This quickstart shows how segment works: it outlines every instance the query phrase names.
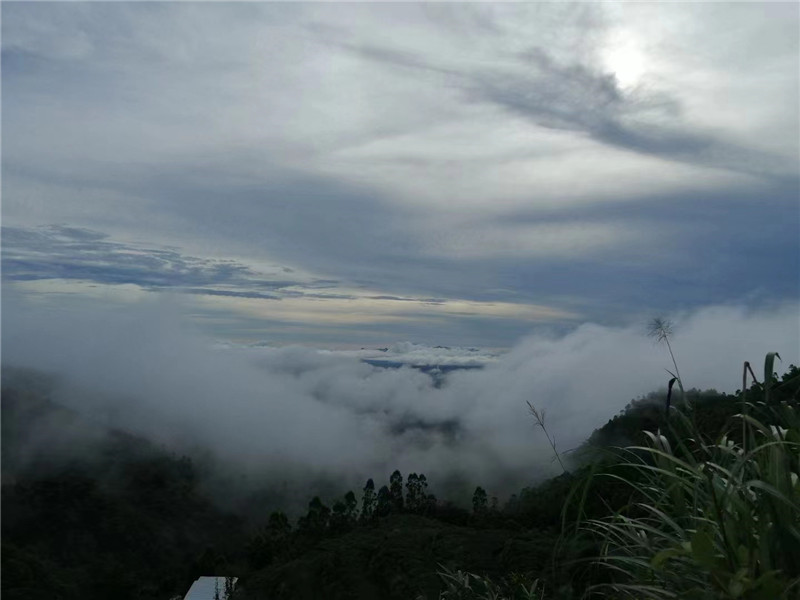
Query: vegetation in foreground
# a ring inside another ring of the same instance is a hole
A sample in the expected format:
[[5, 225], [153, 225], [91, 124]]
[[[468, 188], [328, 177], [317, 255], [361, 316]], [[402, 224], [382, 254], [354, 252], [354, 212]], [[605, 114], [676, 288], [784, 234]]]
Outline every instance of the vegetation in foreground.
[[[312, 499], [307, 513], [293, 526], [284, 513], [274, 512], [265, 524], [253, 530], [239, 517], [223, 513], [202, 497], [191, 460], [167, 455], [142, 440], [117, 432], [108, 433], [91, 457], [55, 467], [45, 462], [27, 464], [3, 479], [3, 594], [11, 598], [166, 598], [184, 593], [195, 576], [225, 573], [240, 576], [239, 598], [700, 598], [800, 598], [800, 429], [798, 418], [800, 371], [794, 366], [777, 382], [768, 356], [765, 377], [733, 395], [683, 389], [676, 375], [668, 393], [655, 393], [634, 402], [594, 433], [578, 455], [584, 466], [517, 494], [501, 507], [477, 487], [471, 512], [430, 496], [424, 475], [392, 473], [387, 485], [377, 488], [371, 479], [359, 495], [350, 492], [329, 507], [319, 498]], [[3, 456], [13, 459], [31, 422], [61, 410], [29, 385], [28, 392], [3, 387]], [[622, 440], [631, 445], [615, 450]]]

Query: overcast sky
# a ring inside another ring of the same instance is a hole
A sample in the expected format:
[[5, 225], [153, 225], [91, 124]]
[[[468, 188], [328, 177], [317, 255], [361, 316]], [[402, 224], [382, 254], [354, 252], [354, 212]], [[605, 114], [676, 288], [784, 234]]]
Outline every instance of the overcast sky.
[[216, 339], [352, 347], [406, 341], [505, 348], [533, 329], [569, 330], [585, 322], [624, 324], [647, 316], [728, 303], [755, 305], [798, 301], [800, 262], [799, 4], [718, 4], [386, 4], [2, 3], [2, 284], [21, 302], [67, 312], [174, 293], [183, 311]]

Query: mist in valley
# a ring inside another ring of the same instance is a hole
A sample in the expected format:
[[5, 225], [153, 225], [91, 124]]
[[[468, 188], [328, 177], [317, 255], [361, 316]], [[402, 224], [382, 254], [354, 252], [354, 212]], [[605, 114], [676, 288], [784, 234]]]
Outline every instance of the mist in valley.
[[[88, 451], [106, 428], [116, 428], [139, 435], [176, 454], [191, 456], [200, 466], [204, 487], [224, 506], [240, 506], [258, 501], [267, 509], [300, 510], [312, 495], [336, 496], [351, 488], [359, 493], [367, 477], [381, 483], [393, 471], [425, 473], [436, 495], [466, 503], [477, 484], [500, 498], [561, 471], [548, 444], [528, 412], [527, 401], [545, 413], [547, 428], [564, 458], [632, 399], [665, 386], [671, 366], [666, 349], [645, 336], [645, 323], [637, 321], [625, 326], [580, 325], [566, 333], [530, 333], [505, 353], [487, 359], [483, 368], [450, 371], [439, 386], [431, 376], [408, 366], [389, 370], [364, 363], [357, 352], [340, 352], [296, 346], [273, 347], [220, 344], [180, 316], [180, 299], [162, 298], [65, 314], [23, 303], [7, 293], [3, 306], [3, 367], [30, 367], [54, 375], [49, 397], [81, 415], [81, 426], [63, 426], [52, 416], [23, 447], [38, 456], [48, 452], [55, 462]], [[789, 303], [758, 310], [737, 306], [719, 306], [673, 315], [676, 327], [672, 344], [687, 387], [735, 391], [743, 359], [757, 362], [768, 350], [781, 352], [780, 370], [798, 361], [797, 304]], [[437, 349], [414, 345], [414, 352], [435, 361]], [[438, 349], [452, 360], [458, 349]]]

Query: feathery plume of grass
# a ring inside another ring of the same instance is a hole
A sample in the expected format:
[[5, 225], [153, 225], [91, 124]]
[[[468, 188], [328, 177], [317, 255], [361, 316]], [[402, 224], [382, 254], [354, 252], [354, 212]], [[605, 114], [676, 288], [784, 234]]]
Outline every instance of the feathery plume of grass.
[[666, 318], [660, 317], [655, 317], [650, 322], [648, 326], [648, 336], [655, 339], [657, 343], [664, 342], [668, 349], [675, 371], [675, 376], [681, 381], [680, 373], [678, 367], [671, 345], [670, 339], [673, 335], [674, 327], [674, 323]]
[[551, 438], [545, 424], [545, 410], [539, 411], [527, 400], [527, 405], [537, 424], [543, 431], [554, 453], [555, 457], [558, 461], [564, 473], [568, 472], [562, 461], [561, 457], [557, 450], [554, 438]]

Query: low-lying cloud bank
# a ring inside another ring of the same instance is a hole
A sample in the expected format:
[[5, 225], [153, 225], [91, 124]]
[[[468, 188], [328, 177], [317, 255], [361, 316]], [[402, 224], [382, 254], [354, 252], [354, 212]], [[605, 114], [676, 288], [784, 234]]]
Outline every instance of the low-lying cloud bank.
[[[562, 451], [575, 447], [634, 398], [665, 385], [670, 364], [666, 350], [646, 337], [644, 322], [616, 328], [585, 323], [564, 336], [530, 335], [504, 355], [466, 351], [482, 359], [485, 368], [450, 372], [445, 385], [437, 388], [429, 376], [412, 368], [380, 369], [361, 362], [361, 353], [323, 352], [301, 347], [274, 348], [221, 346], [195, 332], [179, 315], [179, 306], [158, 300], [127, 307], [57, 314], [8, 297], [3, 301], [3, 365], [33, 367], [63, 374], [65, 382], [54, 398], [89, 415], [96, 420], [142, 433], [181, 452], [194, 447], [208, 447], [223, 464], [235, 465], [257, 480], [300, 489], [306, 497], [316, 492], [311, 482], [334, 482], [336, 487], [360, 488], [367, 476], [382, 480], [393, 470], [425, 472], [435, 490], [463, 483], [464, 489], [479, 484], [500, 496], [556, 471], [548, 445], [527, 414], [526, 400], [546, 411], [547, 424]], [[779, 351], [785, 360], [779, 368], [800, 362], [799, 304], [793, 303], [757, 310], [722, 305], [675, 316], [673, 346], [686, 386], [735, 391], [743, 359], [758, 363], [767, 351]], [[461, 351], [406, 345], [395, 347], [395, 354], [456, 357]]]

